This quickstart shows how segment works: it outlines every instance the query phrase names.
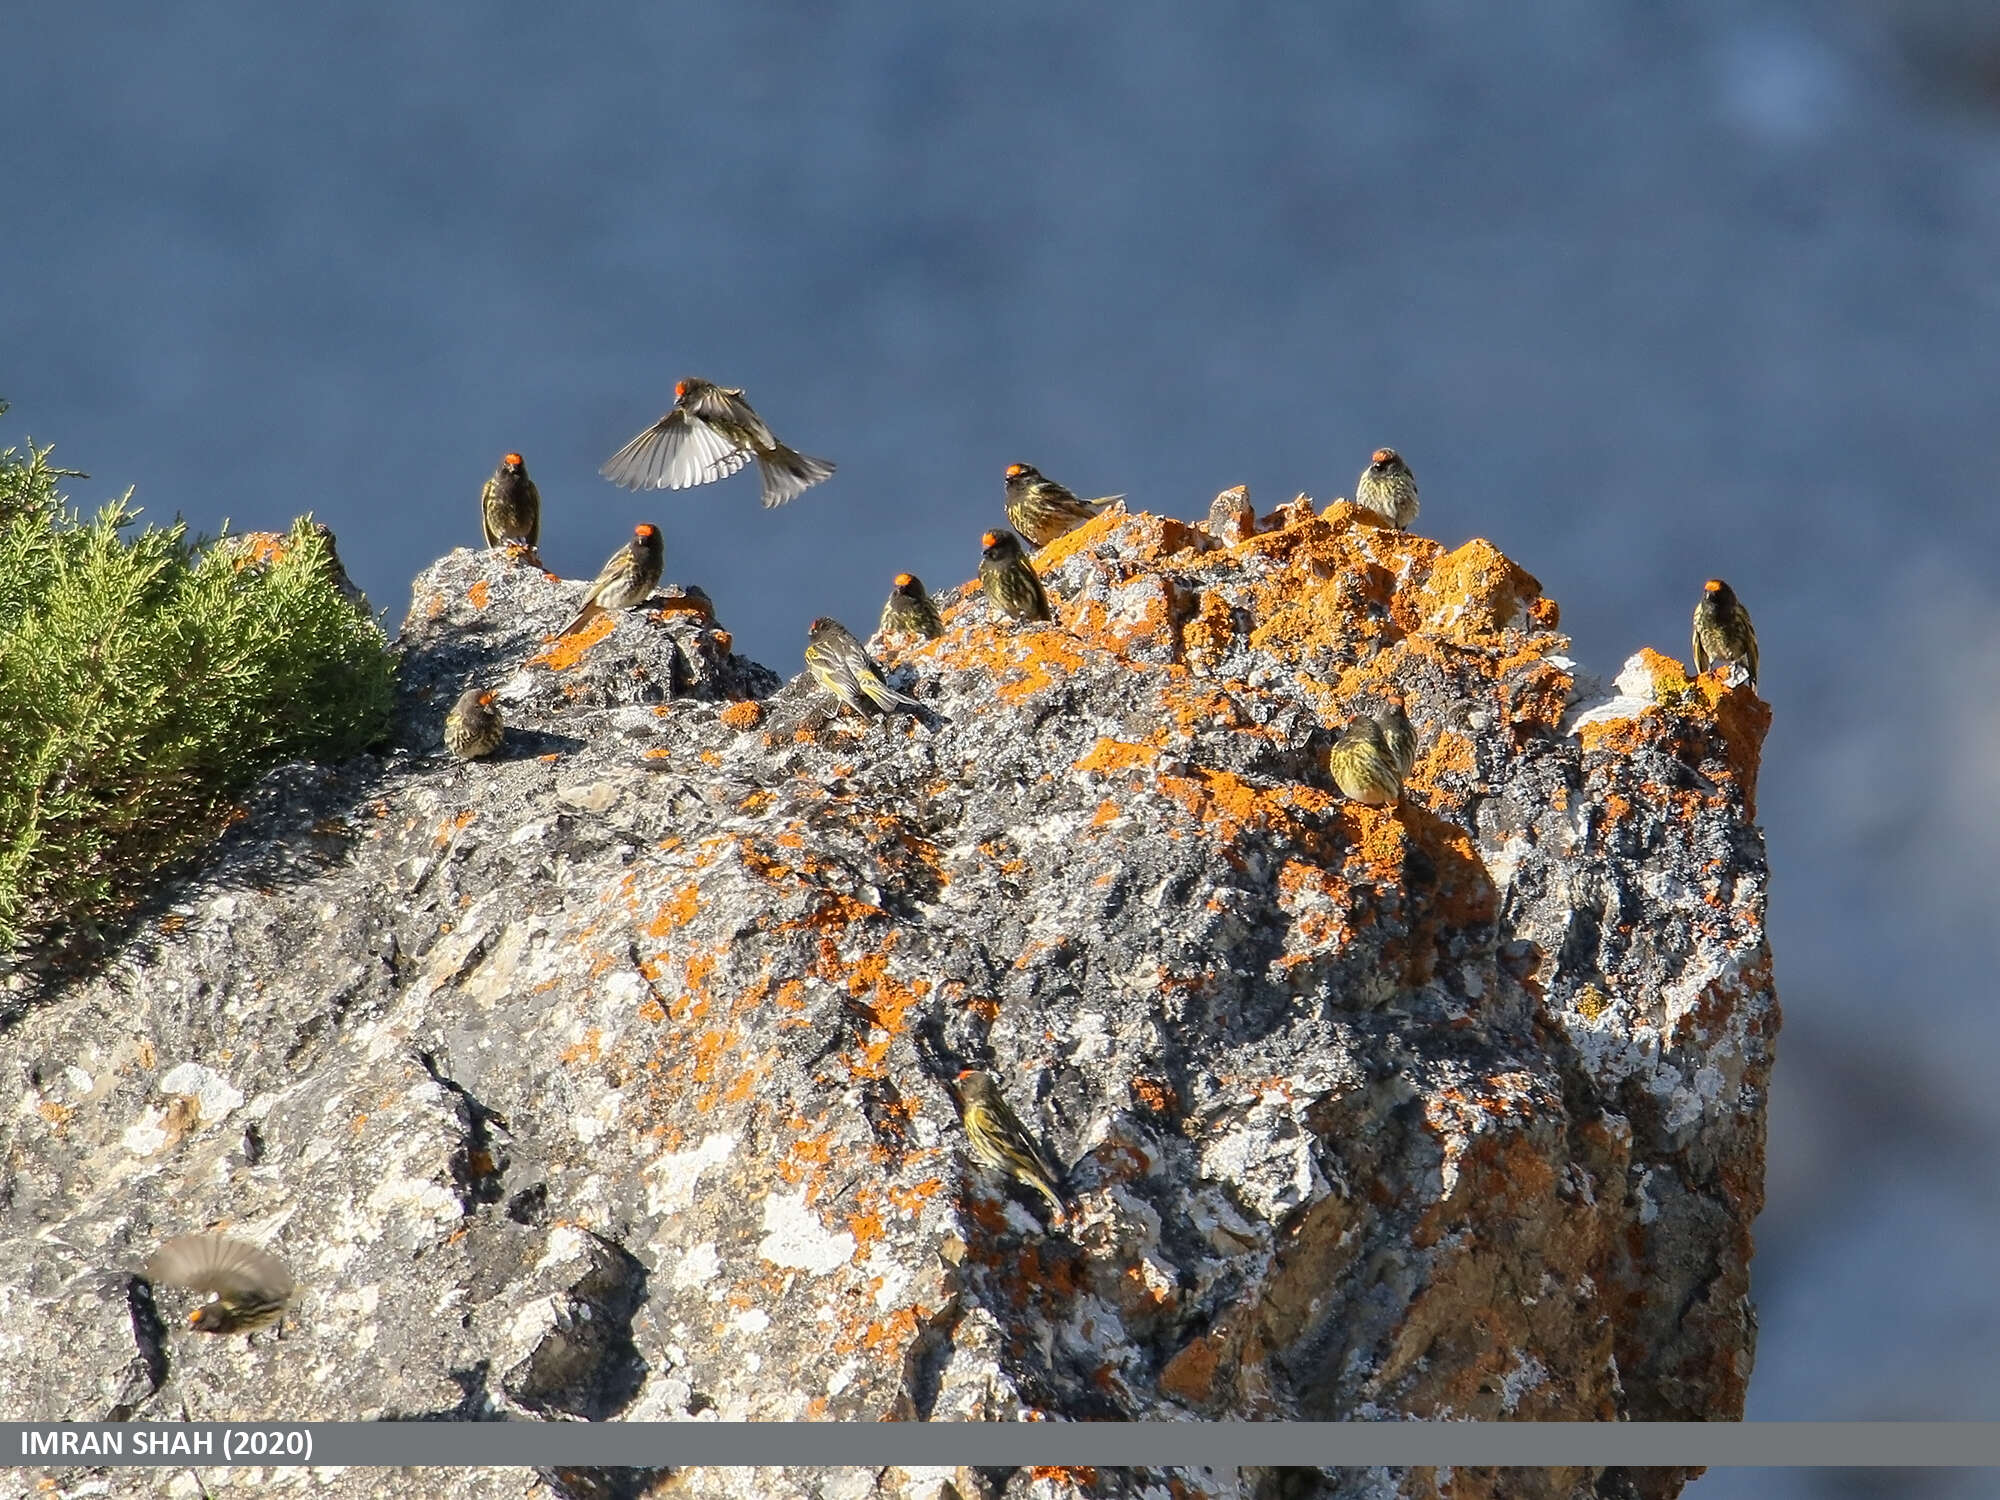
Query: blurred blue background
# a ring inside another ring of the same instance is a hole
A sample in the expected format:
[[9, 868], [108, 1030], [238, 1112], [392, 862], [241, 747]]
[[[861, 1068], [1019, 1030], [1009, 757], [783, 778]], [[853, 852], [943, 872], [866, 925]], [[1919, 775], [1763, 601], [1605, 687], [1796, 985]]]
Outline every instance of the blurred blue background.
[[[414, 573], [452, 545], [479, 543], [476, 491], [502, 451], [520, 449], [543, 490], [548, 563], [587, 577], [641, 518], [665, 527], [669, 578], [705, 585], [744, 650], [791, 674], [809, 617], [827, 611], [865, 630], [898, 569], [943, 587], [971, 575], [1010, 460], [1183, 517], [1240, 481], [1260, 505], [1345, 493], [1374, 445], [1398, 446], [1421, 479], [1426, 534], [1493, 538], [1556, 595], [1583, 663], [1610, 672], [1641, 643], [1682, 654], [1700, 580], [1725, 575], [1755, 612], [1775, 721], [1763, 780], [1783, 1029], [1755, 1280], [1763, 1330], [1750, 1407], [1756, 1418], [2000, 1418], [1992, 941], [2000, 835], [2000, 525], [1987, 501], [2000, 454], [2000, 8], [1946, 0], [1473, 3], [1079, 7], [1025, 0], [1001, 9], [646, 6], [619, 20], [540, 7], [41, 7], [12, 14], [0, 127], [12, 149], [0, 260], [0, 444], [53, 439], [87, 506], [134, 485], [150, 518], [262, 528], [313, 509], [393, 628]], [[760, 511], [753, 473], [687, 493], [631, 497], [596, 478], [598, 462], [661, 411], [685, 372], [745, 386], [781, 437], [841, 471], [783, 511]], [[1697, 1496], [1877, 1494], [1891, 1481], [1826, 1473], [1710, 1475]], [[2000, 1494], [1964, 1474], [1894, 1477], [1898, 1494]]]

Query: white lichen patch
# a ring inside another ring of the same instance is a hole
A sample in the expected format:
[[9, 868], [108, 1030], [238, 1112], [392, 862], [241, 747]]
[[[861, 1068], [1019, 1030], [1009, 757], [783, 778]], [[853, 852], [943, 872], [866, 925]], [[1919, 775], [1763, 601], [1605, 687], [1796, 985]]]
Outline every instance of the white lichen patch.
[[1322, 1194], [1329, 1188], [1318, 1167], [1313, 1148], [1315, 1137], [1288, 1113], [1261, 1102], [1236, 1129], [1205, 1142], [1201, 1152], [1201, 1174], [1211, 1180], [1230, 1183], [1246, 1206], [1268, 1221], [1275, 1221], [1297, 1206]]
[[384, 1177], [369, 1194], [366, 1204], [380, 1228], [380, 1220], [392, 1213], [402, 1213], [416, 1219], [440, 1223], [462, 1217], [462, 1207], [456, 1195], [443, 1184], [431, 1179], [395, 1174]]
[[1653, 674], [1643, 653], [1635, 653], [1626, 660], [1615, 681], [1613, 693], [1578, 703], [1564, 720], [1563, 733], [1576, 736], [1586, 725], [1621, 721], [1636, 717], [1656, 704]]
[[763, 1205], [763, 1237], [759, 1245], [759, 1257], [776, 1265], [824, 1275], [848, 1263], [858, 1247], [852, 1233], [827, 1231], [807, 1204], [803, 1187], [793, 1194], [769, 1194]]
[[125, 1150], [136, 1156], [151, 1156], [164, 1147], [169, 1139], [163, 1127], [165, 1111], [149, 1108], [121, 1134], [121, 1143]]
[[1523, 1396], [1548, 1382], [1548, 1370], [1530, 1354], [1518, 1353], [1516, 1366], [1501, 1380], [1501, 1411], [1511, 1415], [1517, 1408]]
[[698, 1180], [704, 1171], [725, 1161], [737, 1146], [735, 1135], [719, 1133], [707, 1136], [697, 1146], [685, 1151], [664, 1153], [646, 1164], [642, 1170], [649, 1214], [657, 1216], [685, 1211], [695, 1203]]
[[678, 1289], [692, 1289], [713, 1283], [721, 1267], [720, 1257], [713, 1242], [704, 1241], [686, 1250], [676, 1262], [670, 1278], [672, 1285]]

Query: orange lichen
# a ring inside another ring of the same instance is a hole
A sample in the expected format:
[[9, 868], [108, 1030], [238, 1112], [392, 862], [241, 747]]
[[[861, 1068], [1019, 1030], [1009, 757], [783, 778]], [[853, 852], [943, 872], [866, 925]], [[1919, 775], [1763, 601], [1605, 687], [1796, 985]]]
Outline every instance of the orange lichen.
[[1527, 605], [1542, 594], [1539, 582], [1484, 539], [1475, 539], [1438, 559], [1417, 595], [1424, 626], [1431, 635], [1467, 642], [1497, 635], [1507, 627], [1528, 625]]
[[1169, 1114], [1179, 1106], [1180, 1099], [1174, 1090], [1174, 1084], [1165, 1078], [1150, 1078], [1139, 1076], [1132, 1081], [1132, 1101], [1151, 1114]]
[[611, 634], [616, 622], [615, 616], [605, 611], [575, 630], [551, 640], [542, 651], [528, 659], [528, 666], [540, 665], [557, 672], [566, 670], [580, 662], [591, 647]]
[[731, 704], [719, 713], [718, 718], [721, 723], [733, 729], [744, 731], [756, 729], [764, 720], [764, 707], [756, 700], [744, 699]]
[[467, 592], [467, 597], [476, 609], [484, 611], [490, 604], [490, 584], [486, 579], [480, 579], [473, 583]]
[[1088, 661], [1078, 641], [1058, 626], [1001, 627], [946, 640], [940, 653], [941, 665], [953, 670], [983, 670], [992, 677], [997, 697], [1004, 703], [1021, 703], [1081, 670]]
[[657, 939], [664, 938], [671, 932], [692, 922], [700, 909], [700, 892], [697, 884], [689, 883], [679, 889], [669, 901], [661, 906], [654, 920], [643, 929], [647, 936]]

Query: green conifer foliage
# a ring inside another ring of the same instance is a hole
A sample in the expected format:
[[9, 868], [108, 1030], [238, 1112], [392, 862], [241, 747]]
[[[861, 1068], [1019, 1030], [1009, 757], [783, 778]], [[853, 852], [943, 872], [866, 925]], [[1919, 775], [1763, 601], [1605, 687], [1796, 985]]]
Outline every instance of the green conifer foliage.
[[257, 552], [228, 537], [208, 544], [189, 540], [184, 524], [141, 528], [128, 494], [85, 521], [65, 505], [46, 448], [0, 449], [0, 953], [25, 941], [73, 940], [136, 902], [162, 866], [191, 853], [227, 825], [238, 795], [268, 768], [292, 760], [335, 761], [357, 753], [385, 732], [394, 696], [393, 662], [385, 636], [335, 585], [325, 543], [306, 517], [294, 524], [282, 545]]

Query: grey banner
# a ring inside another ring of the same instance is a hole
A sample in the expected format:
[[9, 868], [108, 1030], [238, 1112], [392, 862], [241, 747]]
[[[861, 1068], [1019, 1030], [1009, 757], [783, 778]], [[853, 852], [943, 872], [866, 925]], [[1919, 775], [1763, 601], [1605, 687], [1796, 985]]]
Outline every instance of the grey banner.
[[535, 1423], [131, 1423], [117, 1424], [0, 1423], [0, 1465], [45, 1467], [159, 1465], [719, 1466], [1060, 1465], [1233, 1468], [1245, 1465], [1394, 1466], [2000, 1466], [2000, 1423], [1847, 1423], [1649, 1424], [1425, 1422], [1325, 1423]]

